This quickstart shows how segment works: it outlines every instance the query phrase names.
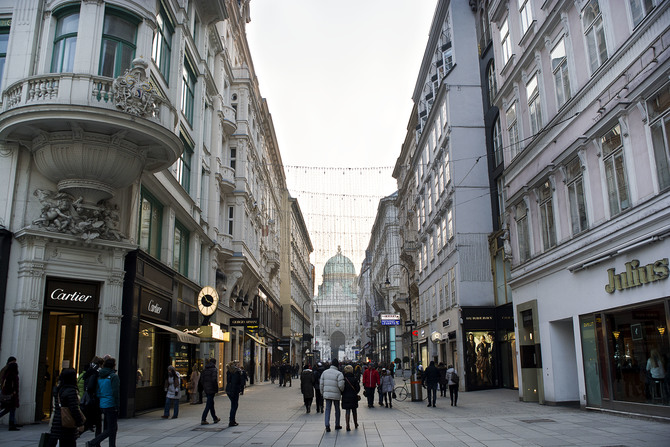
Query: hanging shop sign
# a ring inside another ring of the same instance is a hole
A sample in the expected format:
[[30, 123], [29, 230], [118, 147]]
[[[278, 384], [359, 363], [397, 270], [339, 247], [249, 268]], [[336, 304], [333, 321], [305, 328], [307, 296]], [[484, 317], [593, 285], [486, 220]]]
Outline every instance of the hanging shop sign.
[[252, 329], [258, 329], [259, 323], [259, 318], [230, 318], [230, 326], [244, 326], [247, 330]]
[[393, 326], [400, 325], [400, 314], [382, 314], [380, 315], [381, 319], [381, 325], [386, 326]]
[[641, 265], [639, 260], [634, 259], [629, 262], [625, 263], [625, 272], [616, 274], [615, 268], [611, 268], [607, 270], [608, 278], [608, 284], [604, 286], [607, 293], [612, 294], [616, 291], [620, 291], [648, 284], [657, 281], [667, 279], [670, 273], [668, 257], [645, 265]]
[[95, 311], [98, 307], [100, 284], [95, 282], [75, 281], [51, 278], [47, 280], [45, 294], [45, 307], [53, 309], [62, 309], [78, 311]]

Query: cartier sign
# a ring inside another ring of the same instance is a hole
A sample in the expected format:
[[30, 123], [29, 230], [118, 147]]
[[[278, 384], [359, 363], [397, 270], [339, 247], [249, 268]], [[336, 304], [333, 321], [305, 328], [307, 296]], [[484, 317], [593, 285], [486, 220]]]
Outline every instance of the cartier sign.
[[170, 301], [167, 299], [159, 296], [145, 289], [142, 289], [140, 303], [141, 307], [140, 312], [141, 316], [149, 317], [153, 320], [158, 320], [169, 323], [170, 321]]
[[47, 279], [47, 283], [45, 293], [45, 307], [54, 308], [64, 308], [70, 310], [97, 310], [99, 295], [99, 283], [78, 281], [73, 281], [61, 279]]
[[614, 267], [607, 270], [608, 278], [608, 283], [605, 287], [605, 291], [610, 294], [627, 289], [640, 286], [661, 280], [667, 279], [669, 275], [669, 261], [667, 257], [645, 265], [641, 265], [639, 261], [635, 260], [625, 263], [625, 271], [617, 274]]

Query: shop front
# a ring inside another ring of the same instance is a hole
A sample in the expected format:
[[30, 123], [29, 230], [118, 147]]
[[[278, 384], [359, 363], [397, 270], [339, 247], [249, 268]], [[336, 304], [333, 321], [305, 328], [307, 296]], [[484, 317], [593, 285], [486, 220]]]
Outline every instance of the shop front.
[[39, 352], [39, 367], [37, 373], [36, 420], [41, 420], [51, 415], [52, 389], [57, 385], [57, 380], [61, 370], [65, 368], [73, 368], [78, 372], [84, 370], [96, 354], [97, 315], [100, 298], [100, 282], [81, 281], [63, 278], [47, 277], [44, 298], [44, 312], [42, 322]]
[[484, 307], [463, 307], [461, 313], [464, 345], [463, 350], [465, 390], [470, 391], [498, 387], [499, 383], [497, 375], [497, 359], [495, 354], [497, 346], [495, 339], [496, 326], [494, 312], [494, 308]]

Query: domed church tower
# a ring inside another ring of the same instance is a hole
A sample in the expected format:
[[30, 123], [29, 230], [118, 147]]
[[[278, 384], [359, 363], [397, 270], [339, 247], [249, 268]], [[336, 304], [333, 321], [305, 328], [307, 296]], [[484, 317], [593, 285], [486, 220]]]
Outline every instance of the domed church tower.
[[338, 247], [338, 253], [327, 261], [323, 270], [323, 283], [319, 285], [316, 300], [319, 312], [315, 314], [315, 350], [320, 351], [322, 359], [326, 361], [335, 358], [342, 360], [348, 359], [352, 360], [356, 358], [355, 353], [359, 348], [356, 344], [359, 337], [358, 312], [358, 299], [356, 291], [356, 280], [357, 276], [354, 265], [351, 260], [342, 254], [341, 247]]

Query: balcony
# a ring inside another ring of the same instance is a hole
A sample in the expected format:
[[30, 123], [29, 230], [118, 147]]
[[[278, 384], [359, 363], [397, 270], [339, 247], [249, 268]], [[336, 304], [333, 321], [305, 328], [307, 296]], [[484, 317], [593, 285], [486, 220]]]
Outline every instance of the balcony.
[[236, 110], [229, 106], [224, 105], [222, 108], [223, 110], [219, 112], [219, 118], [220, 118], [223, 130], [227, 135], [232, 135], [237, 129], [237, 123]]
[[218, 157], [217, 159], [217, 170], [215, 176], [218, 182], [223, 191], [228, 193], [233, 191], [235, 187], [235, 171], [232, 167], [224, 165]]
[[58, 185], [58, 190], [93, 203], [113, 197], [118, 189], [128, 187], [145, 171], [154, 172], [167, 168], [175, 162], [183, 151], [183, 145], [175, 133], [178, 118], [177, 111], [159, 93], [147, 79], [145, 62], [136, 58], [131, 69], [117, 79], [82, 74], [48, 74], [30, 77], [9, 86], [3, 93], [2, 113], [0, 117], [0, 139], [23, 141], [33, 154], [37, 169], [45, 176]]

